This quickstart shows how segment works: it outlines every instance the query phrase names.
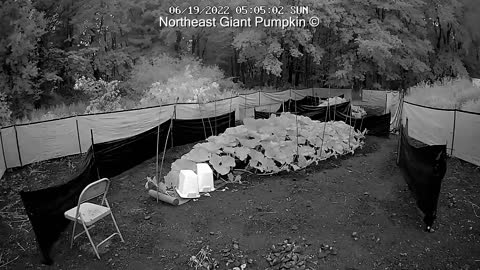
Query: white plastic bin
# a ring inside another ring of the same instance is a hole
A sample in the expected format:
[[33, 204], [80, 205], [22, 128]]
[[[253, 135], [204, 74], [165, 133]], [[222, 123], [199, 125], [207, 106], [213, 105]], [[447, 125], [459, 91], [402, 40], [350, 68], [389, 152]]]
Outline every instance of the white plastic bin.
[[181, 170], [179, 174], [179, 179], [178, 186], [176, 190], [180, 197], [185, 198], [199, 198], [200, 196], [199, 192], [199, 188], [197, 176], [194, 171], [190, 170]]
[[197, 166], [197, 173], [199, 189], [199, 192], [211, 192], [215, 190], [214, 185], [213, 172], [211, 168], [208, 164], [204, 163], [199, 163], [195, 166]]

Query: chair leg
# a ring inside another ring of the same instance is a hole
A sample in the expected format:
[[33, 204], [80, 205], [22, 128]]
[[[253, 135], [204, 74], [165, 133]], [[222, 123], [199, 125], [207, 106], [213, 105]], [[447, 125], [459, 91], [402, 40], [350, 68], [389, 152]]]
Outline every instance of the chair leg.
[[74, 221], [73, 229], [72, 233], [71, 244], [71, 248], [73, 247], [73, 243], [75, 236], [75, 232], [77, 221]]
[[100, 259], [100, 257], [97, 249], [91, 237], [87, 227], [85, 224], [85, 223], [82, 222], [82, 224], [84, 228], [88, 238], [92, 246], [92, 248], [93, 248], [98, 259]]
[[119, 235], [121, 239], [121, 242], [125, 242], [123, 237], [119, 229], [115, 219], [112, 212], [111, 211], [111, 216], [114, 224]]

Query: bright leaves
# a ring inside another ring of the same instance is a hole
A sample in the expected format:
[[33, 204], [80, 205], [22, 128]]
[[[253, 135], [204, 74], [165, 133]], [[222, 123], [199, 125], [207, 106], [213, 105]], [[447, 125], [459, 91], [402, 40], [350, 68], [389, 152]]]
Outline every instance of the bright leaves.
[[179, 171], [183, 169], [197, 170], [194, 165], [199, 162], [208, 162], [217, 174], [230, 177], [232, 169], [244, 169], [261, 173], [276, 173], [282, 171], [299, 170], [319, 161], [331, 157], [353, 152], [363, 145], [364, 134], [355, 130], [344, 122], [334, 121], [325, 123], [312, 120], [308, 117], [298, 116], [288, 113], [284, 113], [280, 116], [273, 115], [268, 119], [244, 119], [245, 125], [229, 128], [222, 135], [209, 137], [206, 142], [196, 144], [191, 151], [172, 164], [172, 170], [165, 178], [167, 186], [173, 186], [177, 184]]

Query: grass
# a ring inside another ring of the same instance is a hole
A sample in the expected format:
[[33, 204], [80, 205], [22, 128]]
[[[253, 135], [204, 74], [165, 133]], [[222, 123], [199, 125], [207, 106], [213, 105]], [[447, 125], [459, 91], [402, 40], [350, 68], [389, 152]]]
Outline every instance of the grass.
[[84, 102], [77, 102], [70, 105], [63, 104], [63, 103], [52, 107], [35, 109], [28, 114], [27, 116], [20, 119], [15, 119], [15, 124], [24, 124], [28, 123], [48, 120], [77, 115], [84, 113], [86, 108], [87, 108], [88, 104]]
[[480, 88], [475, 86], [469, 79], [461, 78], [455, 79], [445, 79], [430, 84], [424, 82], [410, 88], [407, 95], [406, 100], [422, 105], [446, 109], [461, 109], [466, 111], [479, 112], [480, 114]]

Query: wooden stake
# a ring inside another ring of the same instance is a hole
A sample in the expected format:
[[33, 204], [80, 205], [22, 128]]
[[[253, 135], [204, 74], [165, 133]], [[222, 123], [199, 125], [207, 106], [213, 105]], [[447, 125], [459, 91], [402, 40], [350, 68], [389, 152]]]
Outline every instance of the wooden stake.
[[[156, 170], [155, 175], [157, 188], [157, 192], [159, 192], [159, 141], [160, 133], [161, 117], [159, 117], [159, 121], [157, 129], [157, 135], [156, 154]], [[161, 116], [161, 106], [159, 109], [160, 114]], [[159, 201], [157, 196], [157, 198], [157, 204]]]
[[[94, 160], [95, 164], [96, 163], [96, 159], [94, 147], [94, 142], [93, 131], [94, 130], [90, 129], [91, 137], [91, 141], [92, 153]], [[95, 166], [97, 171], [97, 175], [98, 179], [100, 179], [99, 168], [98, 164]]]
[[297, 152], [297, 158], [299, 158], [299, 153], [298, 138], [298, 116], [299, 115], [295, 114], [296, 122], [296, 140], [297, 150], [296, 148]]
[[1, 144], [3, 157], [5, 166], [5, 170], [7, 170], [8, 166], [7, 168], [7, 164], [5, 154], [3, 140], [3, 136], [1, 128], [0, 130], [0, 142]]
[[327, 99], [327, 113], [325, 115], [324, 128], [322, 137], [322, 141], [320, 151], [320, 159], [323, 152], [323, 146], [325, 133], [326, 129], [327, 121], [327, 116], [329, 112], [328, 110], [329, 104], [329, 99]]
[[82, 153], [81, 143], [80, 138], [78, 124], [78, 117], [77, 115], [75, 119], [76, 123], [76, 126], [77, 136], [79, 148], [80, 154]]
[[244, 120], [246, 117], [247, 104], [246, 106], [247, 103], [247, 96], [248, 95], [244, 94]]
[[200, 103], [198, 99], [198, 94], [197, 97], [197, 103], [199, 107], [199, 110], [202, 123], [204, 132], [204, 136], [206, 140], [207, 138], [207, 136], [205, 124], [203, 117], [203, 114], [201, 108]]
[[[161, 162], [159, 175], [157, 178], [157, 192], [160, 193], [159, 190], [159, 185], [160, 181], [159, 179], [162, 174], [163, 169], [163, 165], [166, 151], [168, 143], [168, 139], [172, 129], [173, 123], [173, 118], [176, 113], [174, 109], [174, 111], [172, 115], [171, 120], [167, 134], [166, 138], [162, 155], [162, 160]], [[157, 204], [158, 202], [159, 201], [157, 197]], [[177, 100], [178, 102], [178, 97]], [[173, 143], [172, 146], [173, 148]], [[158, 162], [157, 163], [158, 165]]]
[[[347, 118], [348, 117], [350, 121], [349, 120], [350, 124], [349, 122], [350, 127], [349, 136], [349, 149], [351, 146], [351, 142], [350, 144], [352, 129], [351, 121], [352, 117], [351, 113], [352, 115], [352, 107], [351, 102], [349, 108], [347, 108]], [[348, 109], [350, 109], [350, 113], [348, 113], [349, 110]]]
[[[173, 117], [171, 119], [171, 124], [170, 126], [172, 130], [173, 128], [173, 120], [176, 119], [176, 110], [177, 104], [179, 100], [179, 98], [178, 96], [175, 102], [174, 107]], [[174, 145], [173, 136], [171, 136], [171, 146], [173, 147]], [[171, 132], [170, 130], [169, 132]]]
[[216, 104], [217, 98], [215, 94], [214, 107], [214, 115], [215, 133], [214, 135], [216, 136], [218, 134], [217, 131], [217, 115]]
[[18, 139], [18, 135], [16, 125], [13, 126], [16, 140], [16, 144], [17, 148], [18, 156], [20, 164], [20, 166], [23, 166], [20, 150]]
[[233, 93], [232, 91], [231, 95], [229, 107], [229, 129], [231, 126], [231, 121], [232, 105]]
[[451, 146], [451, 155], [449, 156], [453, 156], [454, 145], [455, 137], [456, 121], [456, 115], [457, 109], [455, 104], [454, 115], [453, 130]]

